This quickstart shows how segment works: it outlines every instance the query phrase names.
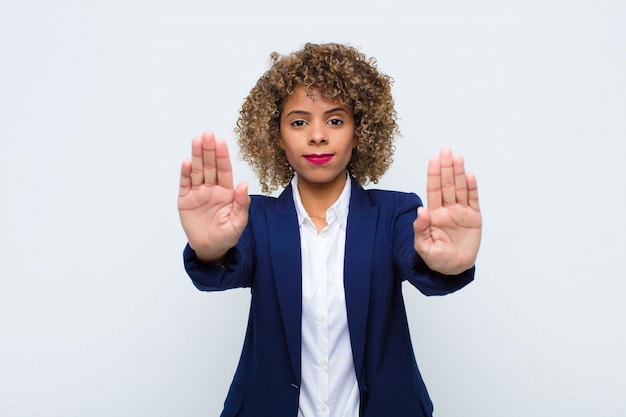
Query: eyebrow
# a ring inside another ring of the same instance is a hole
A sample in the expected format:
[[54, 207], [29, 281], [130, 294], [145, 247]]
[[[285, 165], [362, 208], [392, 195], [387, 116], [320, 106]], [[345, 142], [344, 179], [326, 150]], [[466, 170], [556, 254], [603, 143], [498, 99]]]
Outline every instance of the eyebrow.
[[[347, 113], [349, 112], [343, 107], [334, 107], [324, 112], [324, 114], [329, 114], [341, 111]], [[312, 113], [302, 110], [297, 110], [297, 109], [289, 112], [286, 116], [289, 116], [293, 114], [309, 115]]]

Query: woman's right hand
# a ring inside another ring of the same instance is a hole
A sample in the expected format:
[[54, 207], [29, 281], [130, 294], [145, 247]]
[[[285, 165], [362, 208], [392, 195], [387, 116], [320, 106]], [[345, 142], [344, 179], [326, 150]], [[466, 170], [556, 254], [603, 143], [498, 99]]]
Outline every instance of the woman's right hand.
[[236, 244], [247, 223], [250, 200], [247, 191], [247, 183], [240, 183], [234, 190], [231, 163], [227, 146], [223, 139], [216, 139], [212, 131], [205, 131], [202, 136], [193, 138], [191, 159], [182, 162], [178, 203], [180, 219], [190, 245], [200, 260], [213, 263], [221, 263], [227, 251]]

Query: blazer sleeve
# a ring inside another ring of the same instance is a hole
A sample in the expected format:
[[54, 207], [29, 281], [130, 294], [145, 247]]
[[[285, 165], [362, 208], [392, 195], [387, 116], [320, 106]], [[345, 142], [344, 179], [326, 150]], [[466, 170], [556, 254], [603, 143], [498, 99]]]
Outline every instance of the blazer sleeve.
[[396, 205], [397, 209], [396, 216], [395, 229], [393, 233], [394, 239], [394, 252], [396, 256], [395, 262], [403, 280], [407, 280], [421, 292], [428, 296], [449, 294], [462, 288], [474, 280], [475, 266], [458, 275], [447, 275], [431, 270], [417, 253], [414, 248], [414, 238], [413, 223], [417, 216], [417, 208], [423, 204], [416, 194], [405, 194], [402, 202]]
[[187, 244], [183, 252], [184, 266], [193, 283], [199, 290], [206, 291], [220, 291], [233, 288], [248, 287], [252, 286], [254, 241], [250, 228], [246, 227], [236, 246], [227, 251], [225, 263], [220, 266], [216, 266], [203, 262], [197, 258], [195, 251]]

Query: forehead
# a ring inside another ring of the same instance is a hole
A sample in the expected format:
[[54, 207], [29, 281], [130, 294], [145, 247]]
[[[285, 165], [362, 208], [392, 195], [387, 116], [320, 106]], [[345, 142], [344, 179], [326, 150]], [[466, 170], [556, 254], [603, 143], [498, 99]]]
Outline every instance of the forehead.
[[285, 109], [298, 107], [314, 109], [342, 108], [347, 111], [350, 111], [347, 107], [338, 101], [325, 98], [318, 89], [312, 89], [307, 92], [307, 90], [304, 86], [300, 86], [295, 89], [293, 93], [286, 98], [283, 108]]

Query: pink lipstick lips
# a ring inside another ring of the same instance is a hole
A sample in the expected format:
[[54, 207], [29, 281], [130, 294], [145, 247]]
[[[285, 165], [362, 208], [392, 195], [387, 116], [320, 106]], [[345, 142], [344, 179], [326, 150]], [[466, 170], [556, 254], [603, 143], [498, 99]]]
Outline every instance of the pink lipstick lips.
[[309, 155], [304, 155], [304, 158], [309, 162], [316, 165], [322, 165], [327, 163], [332, 159], [334, 155], [332, 154], [307, 154]]

